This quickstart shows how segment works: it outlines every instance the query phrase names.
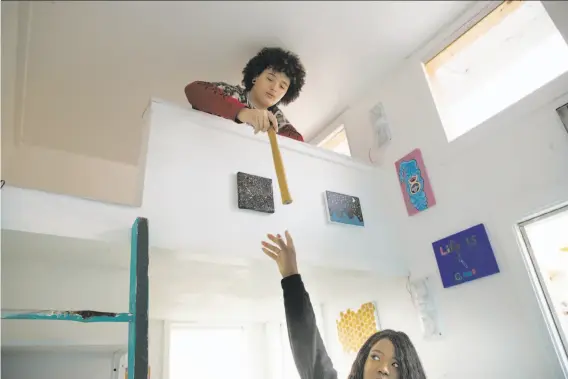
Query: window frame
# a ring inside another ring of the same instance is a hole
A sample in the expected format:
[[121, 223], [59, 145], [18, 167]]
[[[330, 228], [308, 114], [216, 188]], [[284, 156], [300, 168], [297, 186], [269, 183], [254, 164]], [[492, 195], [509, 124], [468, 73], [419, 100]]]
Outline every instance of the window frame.
[[[438, 118], [442, 125], [447, 144], [451, 145], [459, 140], [465, 135], [469, 135], [474, 129], [487, 123], [493, 124], [495, 119], [503, 120], [503, 112], [508, 113], [507, 110], [513, 107], [517, 109], [524, 108], [519, 104], [525, 104], [527, 98], [532, 98], [535, 93], [555, 93], [554, 97], [564, 96], [565, 91], [558, 91], [554, 82], [567, 75], [568, 71], [551, 81], [543, 84], [528, 94], [502, 109], [502, 110], [466, 131], [452, 138], [448, 136], [448, 129], [441, 116], [439, 106], [433, 92], [431, 72], [427, 69], [426, 65], [481, 21], [505, 3], [512, 2], [518, 2], [521, 6], [529, 0], [499, 0], [501, 1], [479, 2], [475, 3], [464, 12], [455, 20], [442, 27], [439, 32], [412, 55], [421, 65], [424, 82], [428, 89], [431, 99], [435, 105]], [[556, 29], [568, 45], [568, 41], [558, 28], [547, 7], [544, 0], [538, 0], [544, 7], [550, 19], [555, 25]], [[483, 32], [489, 32], [491, 28], [496, 26], [509, 15], [514, 14], [518, 7], [507, 12], [505, 18], [498, 14], [499, 21]], [[537, 106], [532, 106], [531, 109], [536, 109], [546, 104], [539, 101]], [[522, 111], [523, 114], [531, 113], [528, 111]], [[468, 45], [461, 48], [468, 48], [469, 44]], [[504, 118], [510, 118], [508, 115]]]
[[[288, 361], [285, 358], [286, 350], [290, 348], [288, 338], [286, 332], [286, 320], [283, 318], [278, 320], [272, 319], [256, 322], [224, 322], [220, 323], [216, 322], [202, 322], [171, 320], [165, 320], [163, 324], [162, 352], [161, 356], [162, 362], [161, 372], [162, 378], [170, 378], [170, 352], [171, 334], [176, 327], [202, 329], [241, 329], [246, 333], [250, 333], [254, 327], [262, 326], [264, 330], [262, 336], [262, 340], [266, 347], [270, 345], [270, 338], [278, 337], [277, 343], [280, 347], [279, 356], [280, 364], [283, 365]], [[322, 339], [326, 342], [327, 332], [324, 317], [322, 313], [322, 304], [315, 302], [312, 304]], [[267, 349], [264, 359], [266, 366], [262, 370], [271, 370], [271, 362], [274, 357]], [[291, 369], [296, 370], [295, 365]], [[272, 328], [272, 332], [268, 329]]]
[[[286, 321], [285, 317], [280, 317], [266, 319], [262, 321], [218, 322], [187, 321], [177, 320], [163, 320], [163, 336], [160, 343], [162, 349], [161, 360], [162, 358], [161, 372], [162, 378], [170, 378], [170, 352], [171, 332], [179, 325], [191, 328], [202, 329], [243, 329], [245, 333], [254, 333], [255, 328], [262, 327], [263, 331], [262, 336], [262, 341], [266, 350], [266, 354], [264, 357], [265, 367], [261, 370], [271, 370], [271, 364], [274, 356], [270, 351], [270, 339], [277, 336], [279, 341], [272, 341], [280, 344], [280, 363], [284, 364], [285, 348], [290, 348], [289, 340], [286, 333], [282, 333], [282, 329], [286, 331]], [[324, 310], [325, 304], [320, 303], [317, 299], [312, 299], [312, 305], [318, 328], [323, 341], [327, 345], [329, 339], [326, 316]], [[295, 364], [293, 368], [295, 371]]]
[[526, 231], [525, 227], [540, 220], [568, 211], [568, 202], [563, 202], [544, 209], [518, 221], [514, 227], [525, 268], [528, 275], [542, 315], [548, 330], [550, 339], [552, 343], [559, 363], [564, 374], [568, 374], [568, 337], [559, 329], [560, 321], [557, 317], [552, 305], [552, 299], [545, 281], [540, 270], [538, 260], [532, 248], [530, 239]]
[[[458, 52], [468, 47], [478, 39], [481, 38], [494, 27], [498, 25], [509, 15], [519, 9], [525, 0], [519, 1], [515, 0], [511, 1], [507, 0], [506, 1], [492, 2], [489, 7], [485, 8], [473, 18], [460, 27], [457, 31], [453, 33], [449, 43], [428, 59], [422, 61], [428, 75], [433, 75], [435, 70], [430, 69], [432, 63], [436, 69], [444, 65], [447, 54], [452, 55], [452, 52]], [[475, 29], [479, 27], [483, 29]]]
[[165, 320], [163, 324], [162, 353], [161, 357], [162, 361], [162, 378], [170, 378], [170, 359], [171, 333], [178, 325], [182, 325], [188, 328], [201, 329], [242, 329], [246, 331], [248, 324], [244, 323], [207, 323], [192, 321]]
[[490, 1], [488, 2], [476, 2], [455, 20], [443, 26], [440, 30], [430, 41], [426, 43], [422, 51], [418, 57], [424, 68], [425, 63], [432, 60], [455, 41], [501, 5], [504, 1]]
[[[349, 141], [347, 130], [344, 123], [340, 123], [334, 125], [330, 132], [326, 129], [327, 135], [321, 139], [321, 141], [316, 144], [317, 147], [334, 153], [344, 155], [348, 157], [352, 157], [351, 147]], [[335, 148], [345, 141], [349, 151], [348, 155], [335, 151]], [[333, 140], [341, 134], [343, 134], [346, 138], [343, 140], [338, 140], [339, 142]]]

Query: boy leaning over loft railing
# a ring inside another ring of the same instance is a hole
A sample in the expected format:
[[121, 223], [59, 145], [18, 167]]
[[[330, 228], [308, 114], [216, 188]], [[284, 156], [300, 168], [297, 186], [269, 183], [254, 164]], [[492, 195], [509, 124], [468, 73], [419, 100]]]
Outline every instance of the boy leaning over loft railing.
[[250, 125], [254, 128], [255, 134], [259, 132], [266, 132], [270, 127], [274, 126], [278, 134], [287, 137], [304, 142], [303, 137], [291, 124], [279, 108], [279, 104], [287, 105], [297, 99], [305, 82], [306, 72], [297, 55], [279, 48], [264, 48], [254, 57], [247, 64], [243, 70], [243, 86], [229, 84], [222, 82], [213, 82], [195, 81], [185, 86], [185, 93], [188, 100], [194, 109], [232, 120], [238, 123], [245, 123]]

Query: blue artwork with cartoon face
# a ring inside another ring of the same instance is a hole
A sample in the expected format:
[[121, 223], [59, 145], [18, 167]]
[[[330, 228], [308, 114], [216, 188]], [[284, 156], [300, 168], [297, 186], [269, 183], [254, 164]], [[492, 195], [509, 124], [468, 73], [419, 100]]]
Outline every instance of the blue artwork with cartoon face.
[[401, 162], [399, 168], [399, 180], [404, 183], [405, 189], [409, 197], [411, 203], [417, 210], [422, 211], [428, 208], [428, 200], [424, 190], [424, 180], [422, 176], [416, 160], [412, 158], [412, 160]]

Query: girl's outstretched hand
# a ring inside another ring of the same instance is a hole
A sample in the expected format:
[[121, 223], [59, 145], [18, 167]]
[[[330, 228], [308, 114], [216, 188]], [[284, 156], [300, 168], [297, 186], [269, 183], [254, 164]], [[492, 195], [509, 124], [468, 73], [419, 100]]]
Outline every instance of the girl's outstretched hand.
[[273, 243], [262, 241], [262, 249], [265, 254], [276, 262], [279, 270], [283, 278], [297, 274], [298, 274], [297, 262], [296, 257], [296, 253], [292, 237], [288, 231], [285, 231], [285, 241], [280, 234], [276, 235], [268, 234], [267, 237]]

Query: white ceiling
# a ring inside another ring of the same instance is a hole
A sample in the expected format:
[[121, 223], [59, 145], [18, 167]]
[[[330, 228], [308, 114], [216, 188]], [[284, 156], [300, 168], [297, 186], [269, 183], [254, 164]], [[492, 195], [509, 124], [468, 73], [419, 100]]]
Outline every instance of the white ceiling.
[[[2, 230], [2, 307], [10, 309], [58, 309], [65, 307], [72, 309], [94, 309], [110, 311], [125, 311], [128, 303], [128, 290], [130, 251], [129, 245], [104, 243], [99, 241], [76, 239], [16, 231]], [[185, 319], [204, 316], [198, 312], [232, 305], [237, 312], [241, 306], [256, 303], [255, 311], [281, 304], [280, 278], [275, 264], [263, 255], [259, 249], [258, 259], [232, 259], [230, 254], [209, 256], [151, 248], [149, 274], [150, 278], [151, 316], [157, 318]], [[371, 290], [384, 281], [371, 271], [340, 270], [318, 267], [300, 262], [302, 273], [309, 277], [310, 291], [322, 299], [353, 298], [354, 292], [365, 298], [365, 289]], [[389, 277], [383, 280], [391, 283], [397, 280]], [[249, 313], [252, 307], [244, 311]]]
[[[128, 244], [123, 245], [6, 230], [2, 230], [1, 296], [3, 310], [72, 309], [89, 309], [114, 312], [126, 312], [128, 308], [129, 268], [130, 251]], [[283, 321], [284, 315], [280, 278], [275, 264], [259, 252], [258, 259], [231, 259], [230, 254], [214, 257], [156, 249], [150, 251], [149, 279], [150, 283], [150, 314], [151, 319], [216, 323]], [[127, 329], [125, 325], [105, 324], [55, 323], [47, 321], [3, 320], [2, 346], [23, 350], [33, 347], [45, 348], [70, 346], [115, 348], [125, 342]], [[369, 272], [330, 269], [305, 265], [300, 262], [301, 272], [314, 301], [356, 304], [375, 299], [377, 287], [389, 294], [389, 288], [400, 289], [406, 278], [382, 278], [375, 273]]]
[[[290, 2], [227, 2], [171, 1], [52, 2], [33, 2], [30, 27], [26, 108], [38, 116], [28, 115], [26, 123], [34, 122], [34, 127], [26, 126], [28, 142], [68, 149], [83, 145], [71, 140], [74, 135], [88, 136], [93, 146], [97, 143], [105, 144], [105, 133], [123, 140], [132, 135], [134, 126], [127, 121], [134, 115], [138, 119], [151, 96], [184, 103], [183, 87], [194, 79], [240, 83], [242, 66], [263, 46], [279, 46], [293, 51], [300, 55], [308, 71], [307, 83], [301, 97], [286, 109], [287, 116], [308, 139], [339, 115], [354, 97], [428, 40], [441, 28], [471, 5], [474, 1], [440, 1]], [[83, 111], [84, 123], [73, 121], [59, 110], [63, 101], [72, 112]], [[69, 138], [56, 137], [50, 142], [50, 134], [66, 123], [73, 123], [72, 129], [60, 130]], [[135, 154], [134, 150], [131, 157], [120, 153], [100, 155], [106, 158], [129, 162]], [[89, 121], [89, 113], [95, 110], [105, 115], [95, 127]], [[50, 117], [35, 119], [49, 108], [58, 110], [50, 125], [47, 121]]]

